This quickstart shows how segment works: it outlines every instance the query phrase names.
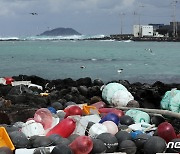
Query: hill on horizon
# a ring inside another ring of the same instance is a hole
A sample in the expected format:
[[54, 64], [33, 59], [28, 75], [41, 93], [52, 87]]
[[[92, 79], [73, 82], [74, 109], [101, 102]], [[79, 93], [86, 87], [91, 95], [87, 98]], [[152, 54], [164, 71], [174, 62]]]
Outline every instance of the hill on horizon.
[[46, 31], [38, 35], [39, 36], [44, 36], [42, 35], [47, 36], [63, 36], [78, 35], [82, 35], [80, 33], [75, 30], [71, 28], [65, 28], [59, 27], [61, 28], [57, 28], [50, 30]]

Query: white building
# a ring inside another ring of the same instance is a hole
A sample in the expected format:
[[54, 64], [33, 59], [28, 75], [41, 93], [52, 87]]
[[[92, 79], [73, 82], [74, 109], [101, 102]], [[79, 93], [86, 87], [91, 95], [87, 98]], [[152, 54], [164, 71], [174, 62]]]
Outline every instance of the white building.
[[152, 37], [153, 35], [153, 26], [149, 25], [134, 25], [133, 27], [133, 31], [134, 37], [145, 37], [143, 36], [148, 37]]

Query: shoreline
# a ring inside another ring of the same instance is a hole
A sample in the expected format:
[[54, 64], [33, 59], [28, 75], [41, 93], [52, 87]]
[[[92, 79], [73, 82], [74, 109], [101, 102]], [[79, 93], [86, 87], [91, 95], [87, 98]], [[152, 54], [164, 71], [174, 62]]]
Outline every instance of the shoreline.
[[[60, 101], [64, 106], [68, 102], [74, 102], [80, 104], [86, 103], [91, 104], [94, 102], [103, 100], [102, 95], [101, 87], [105, 84], [102, 80], [98, 79], [93, 80], [89, 77], [81, 78], [74, 80], [70, 78], [62, 79], [50, 80], [44, 79], [38, 76], [32, 75], [33, 76], [22, 75], [11, 77], [16, 81], [31, 81], [31, 83], [37, 85], [42, 86], [42, 89], [38, 89], [37, 87], [33, 87], [27, 88], [27, 86], [22, 86], [0, 85], [0, 97], [6, 100], [10, 100], [8, 105], [7, 103], [3, 108], [1, 105], [1, 112], [4, 111], [9, 114], [14, 112], [18, 110], [18, 107], [21, 111], [18, 113], [25, 112], [21, 109], [27, 109], [29, 110], [35, 108], [48, 107], [53, 102]], [[134, 101], [135, 99], [139, 104], [141, 108], [160, 109], [160, 102], [165, 93], [166, 92], [171, 90], [174, 88], [180, 89], [180, 83], [176, 83], [168, 84], [158, 81], [152, 84], [136, 82], [134, 83], [130, 83], [126, 80], [120, 80], [118, 81], [109, 81], [108, 83], [114, 82], [119, 83], [125, 86], [128, 90], [134, 97]], [[48, 97], [43, 97], [39, 95], [41, 93], [48, 93]], [[14, 120], [20, 117], [13, 116], [11, 122], [16, 121]]]
[[[0, 42], [7, 41], [51, 41], [62, 40], [66, 41], [64, 40], [76, 41], [76, 40], [80, 41], [87, 40], [85, 41], [90, 40], [103, 40], [108, 41], [106, 40], [123, 41], [129, 41], [127, 40], [139, 42], [145, 41], [146, 43], [147, 41], [152, 42], [180, 42], [180, 37], [175, 37], [177, 38], [173, 37], [135, 37], [131, 34], [111, 34], [113, 35], [109, 35], [102, 37], [97, 37], [83, 38], [79, 39], [81, 38], [53, 38], [41, 39], [39, 38], [35, 39], [31, 39], [33, 40], [24, 38], [23, 39], [19, 38], [6, 38], [0, 39]], [[55, 37], [53, 36], [52, 36], [50, 37]]]

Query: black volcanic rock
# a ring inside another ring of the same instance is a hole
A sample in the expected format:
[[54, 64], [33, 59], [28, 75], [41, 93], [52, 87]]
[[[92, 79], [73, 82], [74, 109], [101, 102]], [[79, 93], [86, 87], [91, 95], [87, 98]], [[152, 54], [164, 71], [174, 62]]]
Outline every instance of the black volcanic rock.
[[41, 36], [43, 35], [48, 36], [62, 36], [77, 35], [82, 35], [80, 33], [75, 30], [71, 28], [54, 28], [56, 29], [49, 30], [44, 32], [39, 35]]

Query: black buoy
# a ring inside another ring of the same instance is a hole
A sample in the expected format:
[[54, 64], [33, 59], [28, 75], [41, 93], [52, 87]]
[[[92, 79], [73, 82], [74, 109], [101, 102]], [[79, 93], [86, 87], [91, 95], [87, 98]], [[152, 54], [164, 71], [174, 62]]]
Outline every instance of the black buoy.
[[144, 144], [148, 139], [150, 136], [144, 133], [142, 134], [138, 134], [137, 137], [133, 140], [135, 143], [137, 147], [137, 150], [142, 150], [144, 146]]
[[122, 141], [119, 145], [119, 151], [121, 152], [125, 152], [127, 154], [135, 154], [137, 150], [137, 148], [135, 144], [132, 140], [126, 140]]
[[113, 135], [109, 133], [103, 133], [99, 135], [95, 138], [98, 139], [102, 140], [107, 148], [106, 152], [108, 153], [112, 153], [116, 151], [118, 146], [118, 142], [117, 138]]
[[161, 153], [165, 152], [166, 148], [166, 141], [160, 137], [158, 136], [151, 136], [144, 144], [144, 153], [147, 154], [152, 154]]
[[101, 153], [105, 153], [107, 149], [107, 148], [102, 140], [98, 139], [92, 139], [93, 143], [93, 148], [91, 152], [93, 154]]
[[28, 148], [30, 146], [30, 142], [27, 138], [23, 132], [17, 131], [12, 131], [14, 132], [10, 132], [9, 135], [16, 149], [17, 148]]
[[119, 145], [122, 141], [127, 140], [131, 140], [131, 136], [130, 133], [129, 133], [125, 131], [120, 131], [116, 133], [115, 136], [117, 138], [118, 142]]
[[155, 116], [152, 116], [150, 121], [151, 123], [152, 124], [153, 124], [157, 127], [160, 123], [165, 122], [165, 118], [163, 116], [157, 115], [153, 115]]
[[8, 147], [0, 147], [0, 154], [13, 154], [13, 151]]
[[53, 143], [53, 145], [57, 145], [60, 141], [60, 140], [62, 137], [58, 134], [53, 134], [49, 136], [48, 135], [49, 140], [50, 138]]
[[72, 149], [71, 151], [70, 147], [67, 147], [69, 146], [62, 144], [58, 144], [60, 145], [56, 145], [51, 152], [51, 154], [73, 154]]
[[32, 145], [34, 148], [40, 147], [44, 147], [49, 146], [53, 144], [53, 141], [49, 138], [45, 136], [39, 136], [37, 137], [33, 140]]
[[128, 115], [124, 115], [120, 117], [120, 124], [123, 125], [128, 125], [128, 126], [132, 124], [134, 124], [134, 120], [129, 116]]

